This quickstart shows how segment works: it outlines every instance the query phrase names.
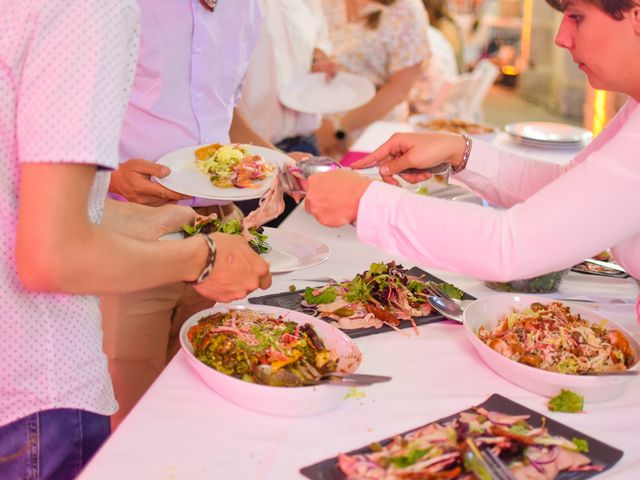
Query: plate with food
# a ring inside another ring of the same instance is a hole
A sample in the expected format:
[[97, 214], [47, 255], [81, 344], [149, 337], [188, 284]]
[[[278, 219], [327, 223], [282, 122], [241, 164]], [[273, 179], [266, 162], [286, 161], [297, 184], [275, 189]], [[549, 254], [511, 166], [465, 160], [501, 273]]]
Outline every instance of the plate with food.
[[172, 173], [163, 178], [154, 178], [158, 183], [171, 190], [190, 196], [215, 200], [238, 201], [259, 198], [266, 192], [275, 177], [277, 165], [281, 165], [289, 161], [289, 157], [279, 151], [251, 145], [213, 143], [215, 144], [186, 147], [170, 153], [160, 158], [157, 162], [170, 168]]
[[249, 303], [271, 305], [307, 313], [321, 318], [343, 330], [352, 338], [402, 329], [411, 328], [418, 334], [417, 326], [444, 320], [442, 315], [432, 310], [427, 300], [429, 283], [435, 283], [453, 297], [468, 300], [475, 299], [456, 287], [418, 268], [407, 269], [390, 261], [389, 263], [373, 263], [368, 270], [356, 275], [350, 280], [331, 282], [319, 287], [285, 292], [250, 298]]
[[262, 256], [270, 265], [270, 273], [283, 273], [302, 269], [317, 265], [329, 258], [331, 249], [323, 242], [299, 233], [275, 228], [263, 227], [249, 228], [247, 232], [243, 231], [242, 220], [223, 220], [207, 217], [201, 217], [195, 221], [193, 225], [183, 225], [183, 231], [165, 235], [160, 239], [167, 240], [177, 240], [200, 233], [207, 234], [218, 232], [222, 233], [244, 235], [252, 249]]
[[491, 454], [498, 457], [515, 479], [567, 479], [584, 480], [609, 469], [623, 457], [622, 451], [590, 436], [540, 414], [500, 395], [494, 394], [479, 405], [386, 439], [373, 442], [366, 446], [304, 468], [300, 472], [311, 480], [347, 480], [382, 478], [449, 479], [494, 479], [478, 457]]
[[356, 372], [361, 362], [361, 352], [355, 343], [342, 332], [323, 321], [302, 313], [275, 307], [240, 305], [232, 307], [217, 306], [194, 315], [181, 327], [180, 340], [188, 361], [205, 383], [223, 397], [245, 408], [273, 415], [300, 416], [315, 414], [335, 408], [344, 398], [349, 386], [316, 384], [322, 375], [333, 373], [347, 374]]
[[489, 367], [504, 378], [521, 387], [548, 397], [554, 397], [564, 389], [572, 391], [582, 396], [586, 402], [598, 402], [615, 398], [622, 393], [638, 368], [640, 344], [629, 332], [600, 314], [578, 305], [566, 305], [558, 301], [544, 297], [521, 294], [516, 295], [505, 294], [484, 297], [471, 303], [464, 311], [464, 323], [469, 338], [473, 346]]
[[490, 125], [482, 124], [456, 118], [433, 118], [432, 116], [424, 114], [417, 114], [409, 116], [409, 122], [415, 131], [422, 132], [438, 132], [464, 134], [490, 141], [494, 138], [497, 132], [497, 128]]
[[629, 274], [621, 267], [616, 263], [610, 251], [606, 250], [574, 266], [570, 269], [574, 272], [601, 276], [623, 278], [628, 278]]

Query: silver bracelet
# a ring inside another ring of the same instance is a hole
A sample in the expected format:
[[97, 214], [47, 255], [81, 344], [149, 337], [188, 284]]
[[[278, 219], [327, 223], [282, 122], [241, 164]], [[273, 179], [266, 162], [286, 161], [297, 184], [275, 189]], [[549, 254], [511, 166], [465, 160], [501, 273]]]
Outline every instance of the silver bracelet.
[[460, 172], [465, 169], [470, 156], [472, 145], [472, 141], [470, 137], [463, 133], [462, 136], [465, 140], [465, 146], [461, 162], [455, 167], [451, 167], [451, 173], [456, 174]]
[[196, 235], [204, 238], [207, 243], [208, 249], [208, 256], [207, 261], [204, 268], [198, 277], [195, 281], [188, 281], [184, 283], [195, 285], [194, 284], [201, 284], [210, 274], [214, 266], [215, 261], [217, 253], [216, 244], [214, 240], [210, 236], [202, 234]]

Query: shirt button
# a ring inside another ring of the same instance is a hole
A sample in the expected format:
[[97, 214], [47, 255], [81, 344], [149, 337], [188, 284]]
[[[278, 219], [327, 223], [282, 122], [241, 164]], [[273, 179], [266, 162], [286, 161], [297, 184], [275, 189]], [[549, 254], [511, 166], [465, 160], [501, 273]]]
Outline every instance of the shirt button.
[[202, 94], [198, 92], [198, 93], [195, 94], [195, 98], [199, 100], [200, 98], [201, 100]]
[[194, 50], [196, 54], [197, 52], [198, 54], [202, 52], [202, 50], [201, 46], [196, 46]]

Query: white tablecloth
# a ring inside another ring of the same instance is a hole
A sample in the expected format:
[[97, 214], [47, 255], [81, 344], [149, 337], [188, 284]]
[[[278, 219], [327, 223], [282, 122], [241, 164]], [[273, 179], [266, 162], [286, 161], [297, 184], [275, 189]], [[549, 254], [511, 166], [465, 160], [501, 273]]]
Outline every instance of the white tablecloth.
[[[346, 399], [337, 409], [324, 414], [301, 418], [274, 417], [252, 412], [225, 400], [204, 384], [188, 364], [183, 353], [178, 354], [81, 475], [82, 480], [145, 479], [179, 480], [246, 479], [265, 479], [282, 480], [302, 478], [300, 468], [478, 404], [494, 393], [498, 393], [623, 450], [624, 456], [614, 469], [604, 474], [602, 478], [635, 480], [640, 478], [640, 378], [634, 378], [625, 393], [615, 400], [598, 404], [586, 404], [586, 414], [563, 414], [547, 412], [545, 398], [522, 389], [497, 376], [473, 350], [460, 325], [440, 323], [421, 327], [419, 336], [406, 336], [392, 332], [356, 339], [363, 353], [363, 365], [359, 371], [393, 376], [392, 382], [366, 388], [364, 399]], [[358, 241], [352, 226], [335, 229], [322, 227], [300, 207], [280, 227], [324, 241], [333, 252], [325, 263], [308, 269], [275, 276], [271, 290], [256, 295], [286, 291], [291, 284], [301, 287], [320, 284], [301, 280], [325, 277], [346, 278], [366, 269], [372, 261], [392, 261], [390, 256]], [[569, 273], [556, 297], [592, 294], [611, 298], [634, 299], [639, 289], [633, 280], [614, 279]], [[633, 305], [598, 304], [592, 306], [638, 335], [640, 330], [635, 321]], [[479, 297], [491, 293], [480, 281], [441, 271], [428, 269], [434, 274]], [[416, 264], [405, 259], [394, 258], [408, 267]]]

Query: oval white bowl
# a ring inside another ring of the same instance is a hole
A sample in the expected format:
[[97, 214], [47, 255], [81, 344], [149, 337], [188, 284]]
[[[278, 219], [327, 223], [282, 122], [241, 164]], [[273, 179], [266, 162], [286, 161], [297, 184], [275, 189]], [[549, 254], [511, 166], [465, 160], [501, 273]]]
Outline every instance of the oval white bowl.
[[190, 364], [210, 388], [228, 400], [243, 407], [266, 414], [284, 416], [307, 416], [331, 410], [340, 404], [350, 388], [333, 385], [324, 385], [300, 387], [274, 387], [247, 382], [222, 373], [203, 363], [194, 356], [192, 345], [187, 337], [188, 330], [202, 318], [217, 312], [226, 311], [232, 308], [242, 310], [252, 310], [271, 315], [286, 315], [287, 319], [301, 324], [308, 323], [312, 325], [327, 347], [339, 355], [338, 372], [353, 373], [358, 369], [361, 363], [361, 353], [355, 342], [343, 332], [324, 321], [302, 313], [276, 307], [257, 305], [218, 306], [196, 313], [185, 322], [180, 331], [180, 342]]
[[[523, 294], [501, 294], [483, 297], [471, 303], [464, 312], [464, 323], [468, 337], [474, 348], [491, 369], [507, 380], [530, 391], [549, 397], [555, 396], [563, 389], [568, 389], [583, 396], [586, 402], [601, 402], [618, 397], [625, 389], [629, 381], [637, 381], [639, 377], [627, 376], [602, 376], [572, 375], [553, 372], [537, 368], [514, 361], [500, 354], [481, 341], [476, 335], [481, 325], [492, 331], [504, 316], [515, 310], [521, 310], [536, 302], [547, 304], [556, 300], [539, 296]], [[578, 305], [570, 304], [571, 311], [592, 322], [607, 320], [607, 328], [621, 331], [629, 340], [636, 354], [635, 362], [631, 368], [637, 369], [640, 350], [640, 344], [628, 331], [598, 313]]]

